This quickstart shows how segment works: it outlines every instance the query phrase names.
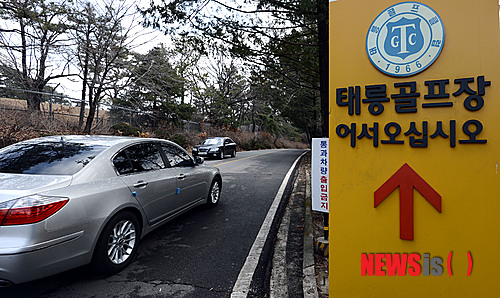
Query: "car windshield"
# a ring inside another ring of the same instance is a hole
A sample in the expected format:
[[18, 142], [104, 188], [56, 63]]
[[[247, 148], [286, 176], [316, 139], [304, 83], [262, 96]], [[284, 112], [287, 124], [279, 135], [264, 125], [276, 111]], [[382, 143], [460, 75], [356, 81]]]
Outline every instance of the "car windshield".
[[213, 145], [222, 144], [222, 139], [205, 139], [202, 143], [202, 145]]
[[53, 142], [31, 143], [27, 142], [13, 145], [0, 151], [0, 173], [28, 174], [51, 175], [73, 175], [84, 167], [101, 152], [108, 146], [65, 142]]

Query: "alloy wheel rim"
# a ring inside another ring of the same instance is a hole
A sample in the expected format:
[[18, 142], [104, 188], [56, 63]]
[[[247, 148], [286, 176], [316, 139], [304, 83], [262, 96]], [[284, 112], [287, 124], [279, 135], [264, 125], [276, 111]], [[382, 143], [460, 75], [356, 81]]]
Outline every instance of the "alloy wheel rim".
[[123, 220], [116, 224], [112, 231], [112, 233], [109, 238], [108, 245], [108, 256], [111, 262], [118, 265], [126, 261], [130, 256], [135, 246], [136, 232], [135, 227], [130, 220]]
[[211, 195], [211, 202], [213, 203], [217, 203], [217, 200], [218, 202], [220, 192], [219, 183], [216, 181], [213, 186], [212, 188]]

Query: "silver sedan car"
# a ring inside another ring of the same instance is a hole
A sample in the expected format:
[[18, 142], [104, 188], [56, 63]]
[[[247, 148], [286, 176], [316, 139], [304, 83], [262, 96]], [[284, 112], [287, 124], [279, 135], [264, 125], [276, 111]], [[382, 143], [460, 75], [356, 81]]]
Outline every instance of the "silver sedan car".
[[55, 136], [31, 140], [11, 145], [0, 150], [0, 286], [7, 286], [13, 283], [21, 283], [47, 276], [89, 263], [102, 274], [113, 274], [125, 268], [135, 257], [140, 239], [155, 228], [195, 206], [204, 204], [212, 208], [218, 204], [223, 180], [218, 169], [204, 164], [202, 158], [193, 159], [186, 151], [173, 142], [157, 139], [104, 136]]

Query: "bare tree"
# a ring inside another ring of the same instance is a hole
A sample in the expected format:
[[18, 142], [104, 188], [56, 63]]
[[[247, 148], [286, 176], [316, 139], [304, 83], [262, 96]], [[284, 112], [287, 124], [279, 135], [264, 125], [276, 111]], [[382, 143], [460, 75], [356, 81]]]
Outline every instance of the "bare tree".
[[194, 103], [205, 116], [206, 120], [218, 126], [239, 126], [242, 122], [245, 115], [249, 110], [249, 83], [235, 59], [230, 59], [219, 52], [215, 58], [206, 61], [207, 67], [199, 72], [205, 71], [205, 76], [199, 75], [193, 78], [198, 82], [191, 82], [191, 86], [195, 84], [197, 88], [192, 89], [191, 94], [194, 98]]
[[78, 127], [81, 129], [83, 125], [85, 114], [87, 87], [89, 69], [91, 42], [91, 33], [95, 30], [97, 18], [94, 7], [92, 6], [90, 2], [75, 2], [76, 8], [70, 16], [73, 23], [73, 30], [71, 30], [74, 39], [76, 43], [76, 51], [74, 54], [78, 59], [78, 65], [81, 70], [80, 74], [80, 78], [82, 81], [82, 86], [80, 106], [79, 122]]
[[68, 8], [64, 1], [26, 0], [0, 0], [0, 17], [2, 21], [0, 28], [0, 66], [2, 73], [16, 83], [19, 88], [36, 92], [26, 92], [27, 106], [31, 111], [40, 111], [41, 93], [51, 80], [62, 77], [71, 76], [71, 74], [64, 74], [68, 61], [64, 59], [62, 54], [68, 42], [67, 32], [68, 28], [67, 17]]
[[132, 16], [135, 12], [133, 4], [127, 4], [121, 1], [112, 1], [104, 1], [101, 7], [88, 1], [80, 3], [79, 14], [74, 16], [77, 25], [75, 32], [76, 42], [78, 46], [78, 59], [81, 70], [82, 88], [82, 100], [81, 115], [83, 119], [85, 97], [88, 96], [89, 110], [84, 129], [85, 133], [90, 133], [98, 106], [105, 96], [107, 91], [112, 89], [116, 90], [118, 85], [125, 87], [128, 83], [122, 74], [136, 39], [140, 34], [134, 33], [135, 22]]

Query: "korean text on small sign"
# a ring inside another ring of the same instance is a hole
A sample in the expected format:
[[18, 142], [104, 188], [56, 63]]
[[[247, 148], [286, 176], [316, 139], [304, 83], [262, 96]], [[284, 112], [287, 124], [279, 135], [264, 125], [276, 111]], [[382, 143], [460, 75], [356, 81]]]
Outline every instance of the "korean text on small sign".
[[312, 144], [312, 158], [311, 162], [312, 166], [312, 210], [329, 213], [329, 194], [328, 190], [329, 186], [329, 142], [328, 138], [314, 138]]

